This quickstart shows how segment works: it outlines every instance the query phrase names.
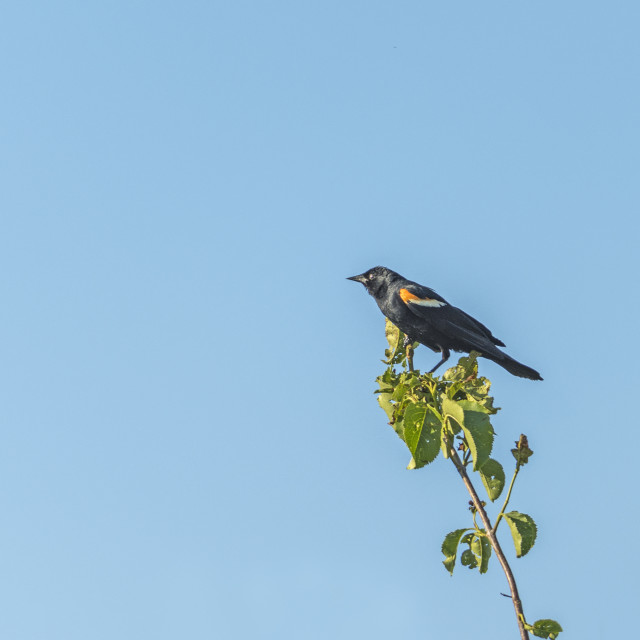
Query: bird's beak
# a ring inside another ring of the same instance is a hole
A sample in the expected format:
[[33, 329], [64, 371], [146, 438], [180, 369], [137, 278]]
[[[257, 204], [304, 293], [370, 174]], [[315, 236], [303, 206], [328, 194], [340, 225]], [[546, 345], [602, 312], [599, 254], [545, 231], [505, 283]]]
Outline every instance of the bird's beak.
[[366, 280], [365, 275], [366, 274], [362, 274], [346, 278], [349, 280], [355, 281], [364, 284]]

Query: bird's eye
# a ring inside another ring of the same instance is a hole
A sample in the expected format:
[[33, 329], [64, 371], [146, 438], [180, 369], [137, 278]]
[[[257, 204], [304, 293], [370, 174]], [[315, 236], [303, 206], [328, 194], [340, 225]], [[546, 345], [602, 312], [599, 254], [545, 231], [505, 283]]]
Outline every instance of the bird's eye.
[[367, 276], [369, 280], [373, 280], [374, 279], [374, 275], [373, 273], [369, 273], [368, 276]]

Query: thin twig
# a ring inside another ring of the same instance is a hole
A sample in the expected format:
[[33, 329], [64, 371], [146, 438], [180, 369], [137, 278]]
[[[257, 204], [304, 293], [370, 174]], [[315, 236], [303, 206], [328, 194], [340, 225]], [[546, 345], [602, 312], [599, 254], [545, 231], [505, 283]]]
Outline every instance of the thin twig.
[[451, 445], [450, 450], [450, 456], [470, 495], [474, 505], [481, 518], [483, 524], [488, 538], [501, 565], [506, 576], [511, 592], [511, 598], [513, 602], [517, 618], [520, 634], [522, 640], [529, 640], [529, 635], [524, 625], [524, 615], [522, 606], [514, 576], [497, 538], [494, 530], [491, 525], [490, 521], [479, 497], [455, 448]]
[[503, 516], [506, 508], [509, 502], [513, 487], [521, 465], [518, 463], [515, 470], [508, 490], [507, 495], [501, 510], [496, 518], [493, 528], [493, 533], [496, 534], [499, 523]]

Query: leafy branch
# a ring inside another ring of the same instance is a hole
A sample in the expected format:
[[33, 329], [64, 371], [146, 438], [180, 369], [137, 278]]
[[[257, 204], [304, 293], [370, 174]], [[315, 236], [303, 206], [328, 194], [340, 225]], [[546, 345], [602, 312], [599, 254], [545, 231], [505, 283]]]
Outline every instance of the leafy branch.
[[[500, 409], [493, 406], [493, 398], [489, 394], [491, 384], [488, 379], [478, 376], [477, 353], [473, 352], [439, 377], [413, 369], [413, 351], [416, 345], [408, 343], [402, 333], [387, 319], [385, 333], [390, 347], [385, 352], [386, 371], [375, 380], [379, 383], [378, 401], [398, 436], [404, 441], [412, 456], [407, 469], [417, 469], [432, 463], [440, 453], [453, 464], [471, 497], [472, 526], [455, 530], [446, 535], [442, 547], [445, 568], [452, 574], [457, 560], [459, 547], [464, 546], [458, 560], [461, 565], [485, 574], [493, 551], [504, 572], [508, 583], [522, 640], [528, 640], [530, 631], [537, 637], [555, 639], [563, 629], [557, 622], [547, 619], [538, 620], [532, 624], [527, 623], [513, 573], [497, 538], [498, 524], [504, 519], [509, 526], [518, 559], [527, 554], [536, 542], [537, 528], [532, 516], [516, 511], [506, 511], [518, 473], [533, 454], [526, 436], [522, 435], [512, 450], [516, 465], [503, 505], [493, 525], [468, 473], [469, 467], [480, 476], [489, 500], [493, 502], [499, 498], [505, 486], [506, 478], [502, 465], [491, 457], [495, 434], [489, 418]], [[481, 527], [477, 522], [476, 515], [480, 518]]]

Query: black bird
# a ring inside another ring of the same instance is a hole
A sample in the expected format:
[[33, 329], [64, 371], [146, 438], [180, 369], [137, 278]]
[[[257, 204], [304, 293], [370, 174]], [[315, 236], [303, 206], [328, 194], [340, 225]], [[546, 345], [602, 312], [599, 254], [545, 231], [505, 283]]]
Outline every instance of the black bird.
[[451, 350], [458, 352], [478, 351], [482, 356], [496, 362], [513, 375], [534, 380], [542, 380], [540, 374], [533, 369], [520, 363], [496, 347], [506, 345], [494, 336], [488, 328], [460, 309], [453, 306], [431, 289], [406, 279], [397, 273], [379, 265], [362, 274], [348, 278], [361, 283], [374, 298], [383, 314], [404, 333], [411, 342], [418, 342], [441, 354], [442, 358], [430, 372], [431, 373], [449, 359]]

